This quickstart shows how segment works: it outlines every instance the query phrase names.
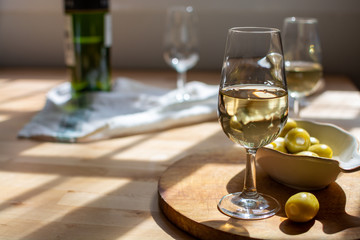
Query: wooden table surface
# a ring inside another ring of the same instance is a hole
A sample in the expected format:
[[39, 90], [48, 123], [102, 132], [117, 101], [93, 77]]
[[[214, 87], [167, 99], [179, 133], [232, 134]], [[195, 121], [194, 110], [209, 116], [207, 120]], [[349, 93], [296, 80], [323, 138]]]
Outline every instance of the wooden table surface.
[[[44, 105], [46, 92], [58, 84], [68, 80], [65, 69], [0, 69], [0, 239], [104, 239], [108, 240], [119, 239], [193, 239], [188, 234], [178, 229], [168, 221], [159, 209], [157, 191], [158, 179], [169, 166], [178, 160], [195, 153], [205, 152], [211, 149], [231, 146], [232, 142], [223, 134], [216, 120], [189, 126], [170, 129], [165, 131], [144, 134], [89, 143], [69, 144], [37, 141], [17, 138], [17, 133]], [[311, 97], [302, 112], [302, 118], [333, 123], [349, 131], [360, 140], [360, 94], [346, 76], [325, 76], [325, 89]], [[156, 71], [119, 71], [114, 71], [113, 77], [124, 76], [159, 86], [175, 87], [176, 73]], [[214, 84], [219, 82], [219, 72], [189, 72], [189, 79]]]

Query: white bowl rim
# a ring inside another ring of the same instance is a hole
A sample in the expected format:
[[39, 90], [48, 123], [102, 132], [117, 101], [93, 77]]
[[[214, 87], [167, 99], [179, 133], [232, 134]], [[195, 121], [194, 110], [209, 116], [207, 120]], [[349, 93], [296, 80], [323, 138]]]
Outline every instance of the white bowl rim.
[[317, 125], [332, 127], [347, 135], [352, 138], [352, 139], [355, 143], [356, 141], [357, 147], [354, 149], [352, 158], [349, 160], [352, 160], [352, 164], [348, 164], [348, 162], [346, 162], [332, 158], [317, 157], [313, 156], [301, 155], [296, 155], [288, 153], [284, 153], [270, 148], [266, 148], [266, 150], [268, 150], [285, 155], [290, 156], [293, 158], [304, 159], [305, 157], [307, 161], [322, 161], [327, 162], [331, 161], [338, 164], [339, 167], [342, 172], [353, 172], [359, 170], [360, 170], [360, 152], [359, 154], [360, 145], [358, 139], [356, 138], [350, 133], [344, 129], [334, 124], [330, 123], [317, 122], [312, 120], [296, 119], [292, 119], [296, 122], [305, 122]]

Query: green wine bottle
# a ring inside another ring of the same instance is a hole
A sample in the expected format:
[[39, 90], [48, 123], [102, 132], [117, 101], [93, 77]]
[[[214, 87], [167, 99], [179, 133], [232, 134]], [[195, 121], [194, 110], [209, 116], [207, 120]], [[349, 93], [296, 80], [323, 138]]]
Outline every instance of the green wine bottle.
[[108, 0], [64, 0], [65, 12], [65, 62], [71, 74], [71, 84], [73, 92], [75, 96], [85, 92], [96, 91], [111, 91], [111, 66], [110, 61], [111, 39], [111, 17], [109, 13]]

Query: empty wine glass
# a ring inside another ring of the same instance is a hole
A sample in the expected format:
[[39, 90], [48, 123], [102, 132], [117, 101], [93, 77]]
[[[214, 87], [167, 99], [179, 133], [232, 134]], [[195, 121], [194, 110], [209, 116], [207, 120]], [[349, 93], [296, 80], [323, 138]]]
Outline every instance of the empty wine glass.
[[313, 93], [322, 77], [323, 73], [323, 70], [321, 62], [321, 51], [320, 40], [317, 27], [317, 19], [313, 18], [307, 18], [289, 17], [284, 20], [283, 32], [284, 50], [285, 64], [288, 87], [290, 96], [294, 101], [293, 111], [295, 117], [300, 117], [300, 99]]
[[258, 193], [256, 186], [256, 179], [255, 156], [258, 148], [270, 143], [277, 137], [287, 120], [288, 112], [288, 97], [280, 33], [279, 29], [267, 28], [238, 27], [230, 29], [228, 33], [219, 89], [218, 110], [218, 118], [224, 132], [232, 141], [243, 146], [246, 150], [247, 155], [245, 172], [244, 185], [242, 192], [231, 193], [223, 197], [218, 204], [218, 209], [223, 213], [229, 216], [241, 219], [260, 219], [272, 216], [281, 208], [278, 201], [270, 196]]
[[168, 64], [176, 70], [178, 74], [177, 81], [177, 86], [178, 92], [177, 97], [178, 101], [185, 101], [190, 99], [190, 94], [185, 91], [186, 77], [186, 72], [195, 66], [199, 59], [198, 48], [197, 21], [197, 15], [195, 12], [193, 7], [189, 6], [178, 6], [174, 7], [170, 7], [167, 12], [166, 26], [164, 40], [164, 51], [163, 56], [167, 64]]

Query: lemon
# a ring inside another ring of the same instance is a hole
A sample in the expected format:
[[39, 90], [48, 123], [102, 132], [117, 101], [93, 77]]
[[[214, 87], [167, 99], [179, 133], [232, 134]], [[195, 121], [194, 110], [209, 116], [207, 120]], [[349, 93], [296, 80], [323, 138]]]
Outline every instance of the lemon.
[[285, 212], [288, 218], [293, 221], [296, 222], [305, 222], [309, 221], [315, 217], [319, 210], [319, 204], [318, 200], [314, 194], [307, 192], [299, 192], [290, 197], [287, 201], [285, 205]]

